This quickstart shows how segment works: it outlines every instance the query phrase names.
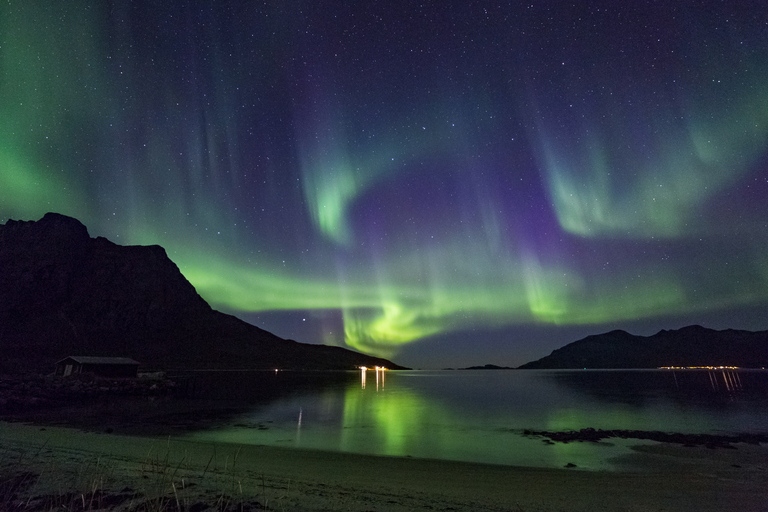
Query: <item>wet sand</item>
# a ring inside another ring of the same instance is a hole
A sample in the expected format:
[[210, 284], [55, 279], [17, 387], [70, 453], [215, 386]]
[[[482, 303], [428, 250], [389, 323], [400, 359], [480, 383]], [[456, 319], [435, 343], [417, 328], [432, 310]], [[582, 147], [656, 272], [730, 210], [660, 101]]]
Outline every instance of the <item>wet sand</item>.
[[520, 467], [406, 458], [371, 456], [262, 446], [201, 443], [168, 438], [131, 436], [81, 431], [69, 428], [0, 422], [0, 507], [21, 503], [47, 510], [50, 504], [78, 500], [93, 510], [157, 509], [164, 504], [171, 510], [206, 510], [205, 506], [246, 510], [327, 511], [331, 510], [372, 511], [464, 510], [471, 511], [609, 511], [675, 511], [738, 510], [742, 512], [768, 510], [768, 447], [738, 443], [735, 449], [692, 448], [660, 443], [640, 445], [621, 464], [628, 470], [615, 472]]

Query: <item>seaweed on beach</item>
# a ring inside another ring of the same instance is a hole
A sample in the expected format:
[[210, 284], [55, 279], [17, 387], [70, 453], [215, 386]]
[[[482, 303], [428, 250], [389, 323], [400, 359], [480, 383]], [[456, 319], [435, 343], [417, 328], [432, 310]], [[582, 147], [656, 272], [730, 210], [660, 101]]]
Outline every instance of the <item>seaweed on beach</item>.
[[660, 442], [679, 444], [690, 447], [699, 446], [705, 446], [712, 449], [720, 448], [735, 449], [734, 443], [744, 443], [756, 445], [763, 443], [768, 443], [768, 435], [763, 434], [745, 433], [730, 435], [708, 434], [695, 434], [673, 433], [659, 431], [625, 430], [620, 429], [608, 430], [589, 428], [579, 430], [561, 431], [546, 431], [524, 430], [522, 435], [543, 437], [552, 442], [566, 443], [575, 441], [584, 442], [597, 442], [611, 438], [648, 440]]

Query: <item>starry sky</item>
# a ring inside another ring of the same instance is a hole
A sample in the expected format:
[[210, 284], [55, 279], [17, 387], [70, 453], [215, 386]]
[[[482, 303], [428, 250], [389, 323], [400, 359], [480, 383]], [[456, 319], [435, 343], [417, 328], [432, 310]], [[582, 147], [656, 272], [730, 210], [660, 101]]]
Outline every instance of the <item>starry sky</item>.
[[48, 2], [9, 0], [0, 3], [0, 219], [36, 220], [50, 210], [79, 218], [92, 234], [123, 244], [160, 244], [209, 304], [289, 339], [344, 346], [424, 368], [492, 363], [516, 366], [584, 336], [617, 328], [644, 335], [695, 323], [714, 328], [768, 329], [768, 10], [762, 1], [489, 2], [465, 0], [403, 1], [86, 1]]

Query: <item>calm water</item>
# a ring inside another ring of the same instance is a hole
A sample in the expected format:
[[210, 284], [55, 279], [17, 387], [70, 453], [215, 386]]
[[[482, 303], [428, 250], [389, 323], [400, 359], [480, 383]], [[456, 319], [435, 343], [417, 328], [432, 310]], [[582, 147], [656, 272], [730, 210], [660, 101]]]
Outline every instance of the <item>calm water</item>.
[[[200, 381], [198, 393], [235, 392], [240, 398], [251, 393], [261, 398], [213, 426], [183, 435], [194, 440], [270, 445], [372, 454], [459, 460], [505, 464], [560, 467], [571, 461], [583, 468], [616, 469], [635, 440], [626, 441], [611, 439], [601, 443], [575, 443], [547, 445], [541, 439], [524, 437], [521, 430], [566, 430], [586, 428], [657, 430], [688, 433], [727, 433], [750, 432], [768, 433], [768, 371], [436, 371], [378, 372], [371, 370], [333, 379], [319, 375], [297, 377], [242, 373], [216, 376], [216, 383]], [[262, 395], [270, 388], [282, 389], [280, 395], [265, 402]], [[278, 379], [288, 379], [285, 386]]]

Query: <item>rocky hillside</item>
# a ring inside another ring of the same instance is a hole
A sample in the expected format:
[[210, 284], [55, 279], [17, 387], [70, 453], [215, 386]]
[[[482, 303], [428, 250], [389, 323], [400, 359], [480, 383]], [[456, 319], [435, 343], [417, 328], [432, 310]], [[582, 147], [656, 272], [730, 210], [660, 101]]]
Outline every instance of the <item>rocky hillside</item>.
[[521, 365], [520, 369], [569, 369], [592, 368], [655, 368], [665, 366], [735, 366], [753, 368], [768, 367], [768, 331], [754, 332], [728, 329], [719, 331], [697, 326], [689, 326], [676, 330], [663, 330], [651, 336], [637, 336], [621, 330], [590, 336], [553, 351], [549, 356]]
[[362, 365], [396, 367], [393, 363], [337, 347], [303, 344], [281, 338], [232, 316], [214, 310], [200, 297], [160, 246], [119, 246], [103, 238], [91, 238], [85, 226], [76, 219], [49, 212], [39, 221], [9, 221], [0, 227], [0, 346], [3, 356], [0, 360], [0, 373], [24, 371], [52, 371], [54, 362], [68, 355], [124, 356], [134, 358], [149, 368], [230, 368], [346, 369]]

